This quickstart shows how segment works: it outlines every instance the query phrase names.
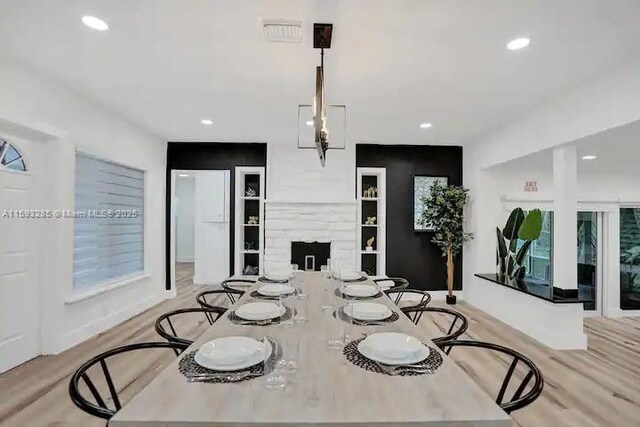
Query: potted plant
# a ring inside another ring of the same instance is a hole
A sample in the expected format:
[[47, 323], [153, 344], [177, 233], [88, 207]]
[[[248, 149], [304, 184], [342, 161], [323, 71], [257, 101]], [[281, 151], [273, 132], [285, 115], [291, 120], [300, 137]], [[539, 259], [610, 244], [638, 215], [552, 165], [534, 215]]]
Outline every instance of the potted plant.
[[[501, 280], [523, 279], [526, 273], [525, 258], [533, 241], [537, 240], [540, 236], [543, 224], [543, 219], [540, 209], [534, 209], [525, 214], [522, 209], [518, 207], [512, 211], [505, 226], [502, 230], [497, 226], [496, 230], [498, 247], [497, 252], [498, 257], [497, 274]], [[519, 241], [522, 241], [522, 245], [518, 247]]]
[[433, 230], [434, 235], [431, 241], [437, 245], [442, 251], [443, 257], [446, 257], [448, 294], [445, 301], [449, 304], [456, 304], [456, 297], [453, 293], [454, 279], [454, 258], [461, 250], [464, 243], [472, 239], [474, 235], [464, 230], [464, 207], [468, 198], [469, 190], [463, 187], [451, 185], [447, 186], [436, 180], [431, 187], [429, 196], [422, 198], [423, 208], [420, 220], [422, 224]]

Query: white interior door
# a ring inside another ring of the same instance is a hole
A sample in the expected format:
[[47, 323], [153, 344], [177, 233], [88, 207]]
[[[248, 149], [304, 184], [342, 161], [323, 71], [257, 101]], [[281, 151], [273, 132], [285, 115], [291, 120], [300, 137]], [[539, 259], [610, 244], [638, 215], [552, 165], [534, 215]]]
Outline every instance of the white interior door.
[[230, 171], [197, 171], [196, 178], [195, 248], [194, 282], [198, 284], [216, 284], [229, 277], [230, 253]]
[[[21, 154], [27, 166], [28, 172], [12, 170], [0, 163], [0, 372], [4, 372], [40, 354], [40, 342], [38, 250], [38, 231], [42, 219], [20, 217], [33, 214], [27, 211], [41, 208], [40, 200], [41, 194], [37, 191], [35, 177], [37, 171], [34, 150], [40, 148], [39, 144], [21, 140], [19, 145], [13, 138], [6, 138]], [[0, 135], [0, 146], [5, 138]]]

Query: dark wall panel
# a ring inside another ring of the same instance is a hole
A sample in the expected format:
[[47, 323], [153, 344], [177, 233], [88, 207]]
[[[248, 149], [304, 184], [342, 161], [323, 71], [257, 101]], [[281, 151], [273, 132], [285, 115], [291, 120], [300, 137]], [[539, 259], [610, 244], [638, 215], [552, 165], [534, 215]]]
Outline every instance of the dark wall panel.
[[[386, 203], [386, 272], [389, 277], [397, 276], [406, 278], [411, 284], [412, 288], [427, 290], [446, 290], [446, 266], [440, 250], [431, 240], [433, 232], [414, 232], [413, 227], [413, 179], [415, 175], [447, 176], [450, 184], [462, 185], [462, 147], [454, 146], [380, 145], [368, 144], [358, 144], [356, 150], [356, 167], [386, 167], [386, 188], [387, 192]], [[455, 289], [462, 289], [462, 253], [456, 258], [455, 273]]]
[[169, 142], [167, 150], [166, 201], [166, 288], [170, 289], [172, 285], [170, 275], [170, 247], [169, 243], [170, 227], [171, 170], [230, 170], [231, 174], [230, 251], [230, 264], [229, 268], [230, 274], [234, 271], [234, 261], [235, 199], [235, 166], [266, 166], [267, 148], [267, 143], [215, 143], [199, 142], [193, 143]]

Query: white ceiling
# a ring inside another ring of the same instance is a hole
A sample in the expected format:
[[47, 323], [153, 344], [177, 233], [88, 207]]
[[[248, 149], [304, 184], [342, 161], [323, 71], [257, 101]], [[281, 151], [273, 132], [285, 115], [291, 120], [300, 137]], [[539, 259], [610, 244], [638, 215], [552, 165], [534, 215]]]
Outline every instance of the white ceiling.
[[[334, 45], [326, 55], [326, 85], [328, 103], [347, 104], [348, 142], [461, 144], [517, 116], [541, 102], [640, 53], [640, 0], [548, 0], [526, 1], [502, 0], [241, 0], [101, 0], [0, 0], [0, 54], [16, 56], [168, 140], [235, 141], [295, 141], [298, 104], [309, 103], [314, 90], [314, 69], [320, 53], [312, 48], [312, 22], [334, 22]], [[303, 44], [266, 44], [260, 23], [263, 18], [283, 18], [303, 20], [304, 38]], [[108, 32], [91, 31], [80, 22], [82, 15], [96, 15], [111, 25]], [[504, 44], [518, 36], [531, 37], [531, 46], [521, 51], [508, 51]], [[418, 129], [424, 120], [434, 124], [430, 130]], [[201, 126], [201, 118], [212, 118], [213, 126]]]
[[[637, 179], [640, 175], [640, 120], [582, 138], [571, 143], [576, 146], [578, 158], [578, 170], [579, 176], [592, 175], [604, 175], [625, 176], [629, 178], [629, 185], [634, 187], [640, 183]], [[511, 161], [497, 166], [495, 170], [511, 173], [518, 173], [523, 171], [544, 174], [551, 176], [553, 168], [552, 163], [553, 149], [547, 149]], [[588, 155], [595, 155], [597, 159], [585, 160], [581, 158]]]

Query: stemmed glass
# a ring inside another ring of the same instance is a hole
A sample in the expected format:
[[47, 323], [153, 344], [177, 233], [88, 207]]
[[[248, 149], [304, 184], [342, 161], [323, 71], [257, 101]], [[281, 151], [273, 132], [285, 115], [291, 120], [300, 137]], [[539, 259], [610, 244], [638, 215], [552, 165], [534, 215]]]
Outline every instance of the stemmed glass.
[[[282, 349], [280, 344], [274, 340], [270, 340], [266, 335], [263, 339], [264, 349], [264, 369], [265, 387], [269, 390], [278, 390], [284, 388], [286, 385], [286, 379], [283, 372], [284, 370], [284, 365], [282, 362]], [[271, 355], [268, 354], [269, 343], [271, 343], [272, 351]]]

